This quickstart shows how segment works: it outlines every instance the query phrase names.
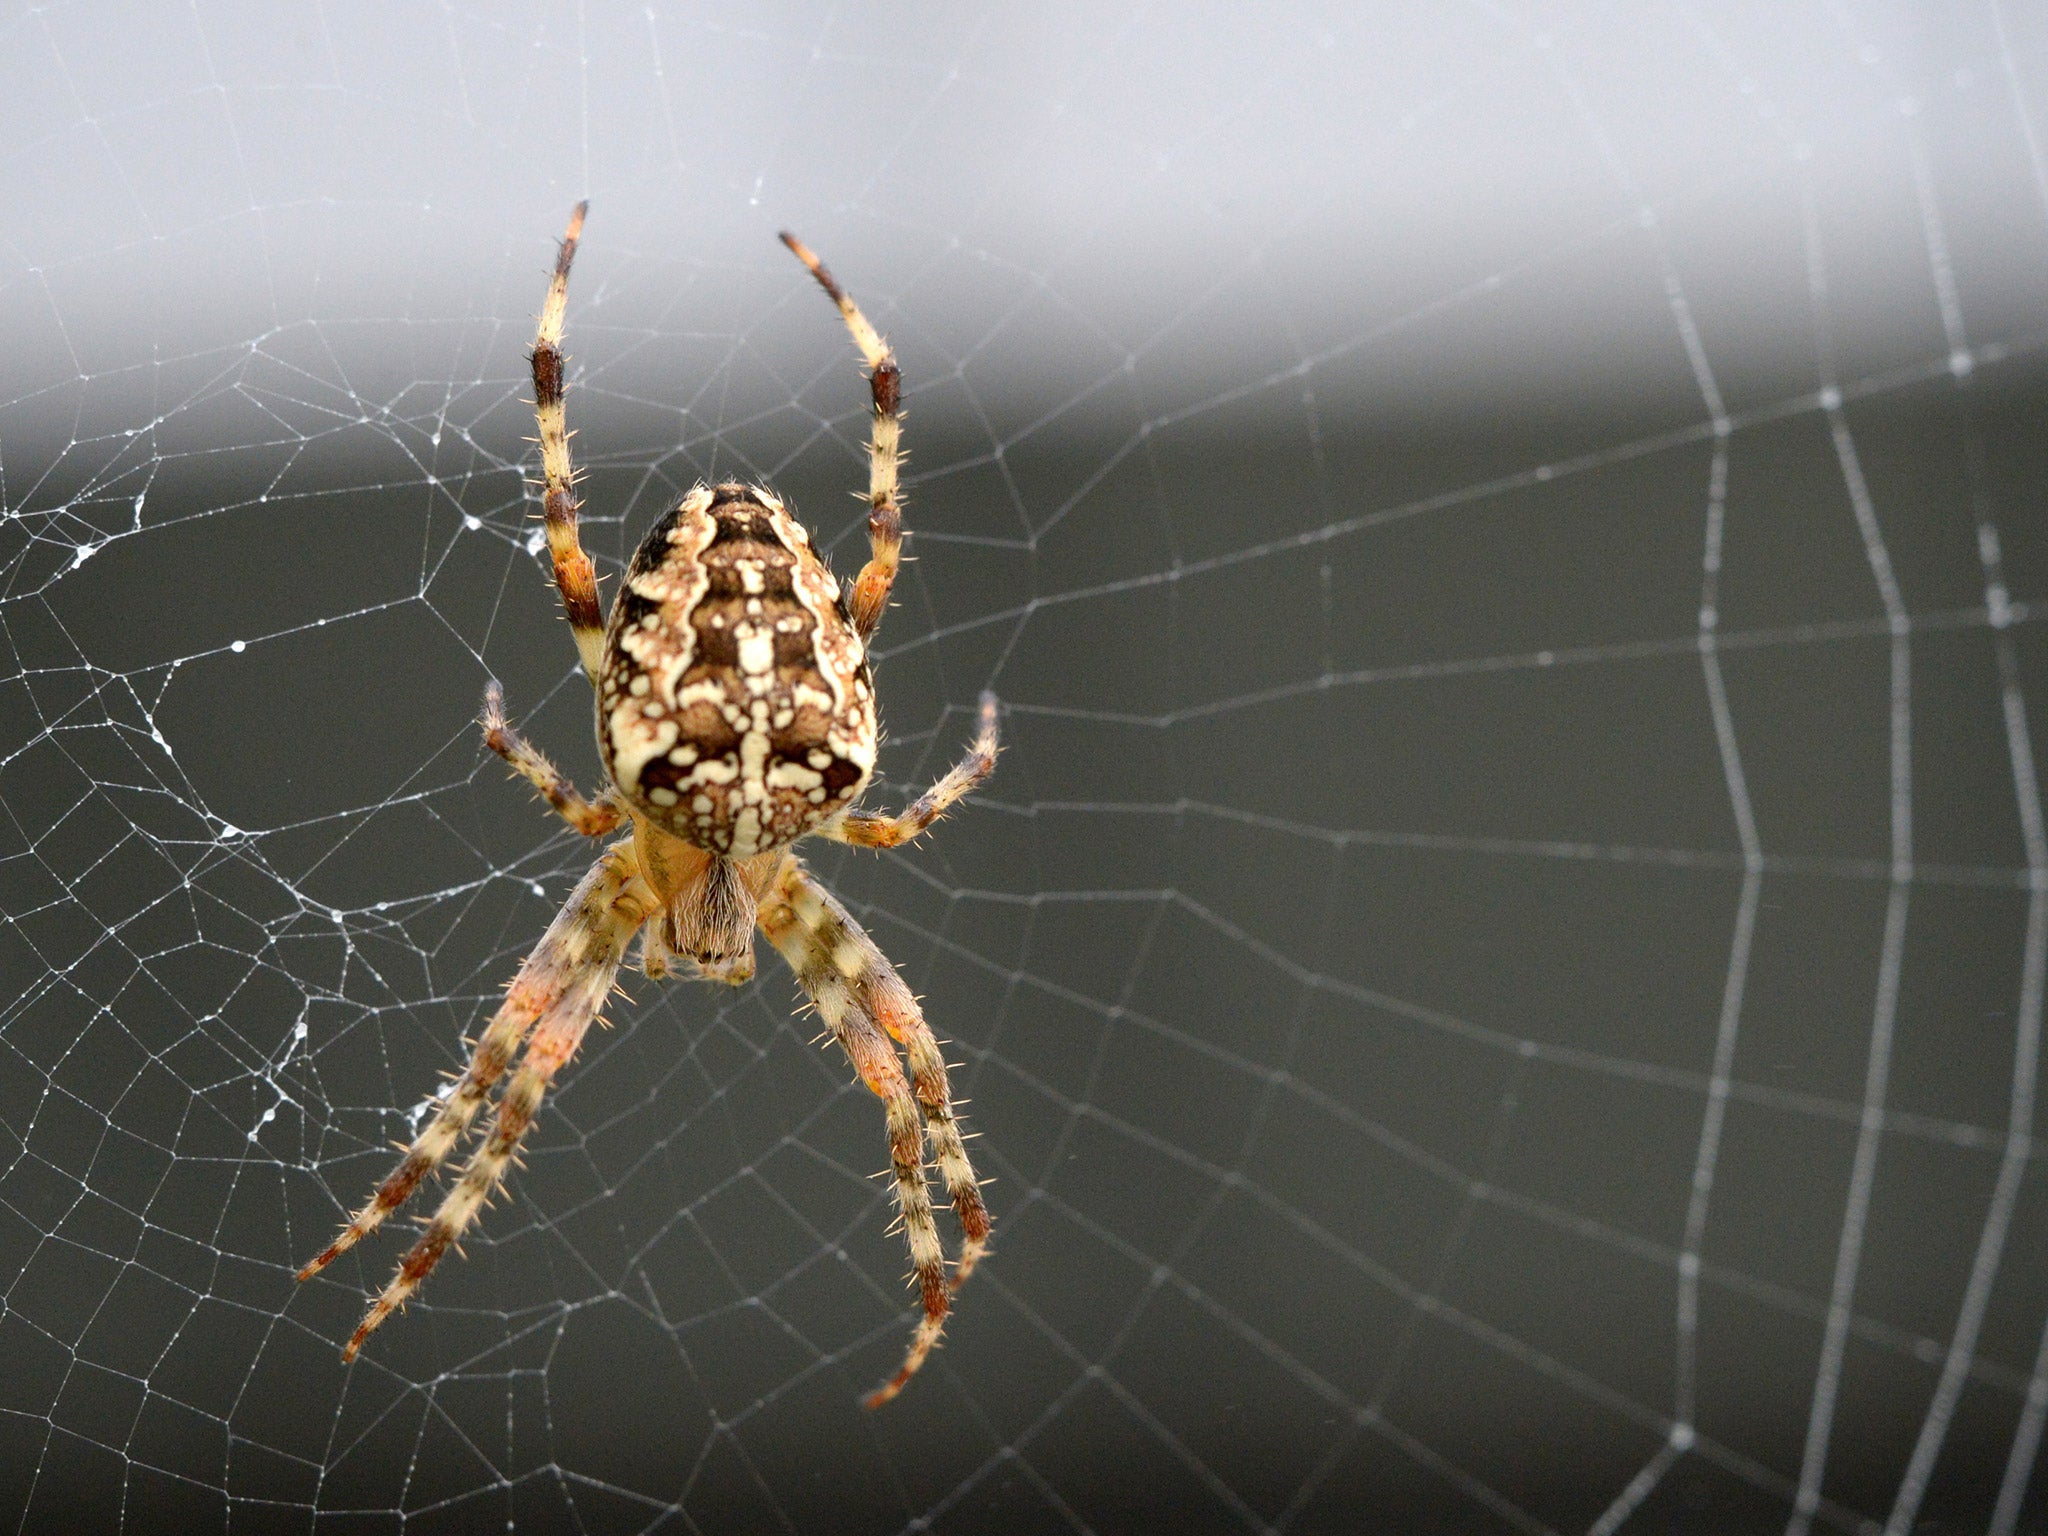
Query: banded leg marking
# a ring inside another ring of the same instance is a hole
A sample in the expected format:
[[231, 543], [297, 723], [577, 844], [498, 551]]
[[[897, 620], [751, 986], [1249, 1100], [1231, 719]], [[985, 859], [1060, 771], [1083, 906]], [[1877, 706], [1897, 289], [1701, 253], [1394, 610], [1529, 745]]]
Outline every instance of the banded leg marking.
[[410, 1295], [459, 1236], [498, 1181], [539, 1104], [542, 1090], [573, 1052], [609, 992], [629, 941], [652, 909], [652, 897], [641, 881], [629, 841], [610, 848], [583, 880], [515, 977], [506, 1001], [481, 1038], [467, 1070], [429, 1127], [338, 1239], [298, 1274], [306, 1280], [381, 1224], [452, 1151], [509, 1065], [520, 1041], [531, 1030], [524, 1059], [501, 1095], [493, 1130], [470, 1159], [463, 1174], [342, 1353], [351, 1361], [369, 1334]]
[[502, 689], [495, 679], [488, 683], [482, 721], [488, 746], [517, 773], [528, 780], [551, 807], [581, 835], [600, 838], [616, 830], [626, 817], [610, 799], [594, 803], [584, 798], [566, 776], [551, 761], [508, 724], [504, 713]]
[[871, 558], [856, 579], [849, 606], [854, 628], [864, 643], [877, 630], [899, 567], [901, 540], [899, 473], [901, 458], [901, 378], [893, 351], [816, 255], [795, 236], [785, 231], [779, 236], [811, 273], [838, 308], [868, 368], [873, 411], [869, 446], [870, 486], [868, 494]]
[[[941, 1335], [951, 1296], [986, 1250], [990, 1221], [953, 1112], [944, 1062], [911, 993], [884, 956], [841, 905], [790, 858], [762, 907], [762, 929], [784, 956], [868, 1087], [884, 1100], [899, 1204], [924, 1311], [899, 1371], [864, 1401], [872, 1409], [892, 1399], [920, 1368]], [[963, 1234], [962, 1258], [949, 1281], [924, 1176], [923, 1151], [927, 1132]], [[916, 1092], [907, 1085], [888, 1035], [904, 1041]]]
[[586, 673], [595, 686], [602, 651], [603, 625], [593, 565], [579, 543], [573, 469], [565, 413], [565, 363], [561, 348], [568, 278], [588, 206], [586, 201], [576, 204], [562, 242], [537, 331], [531, 362], [544, 480], [543, 514], [556, 581]]
[[995, 694], [984, 692], [980, 699], [978, 734], [967, 755], [912, 805], [899, 815], [859, 810], [850, 811], [836, 822], [820, 829], [821, 835], [856, 846], [891, 848], [914, 839], [945, 814], [953, 804], [980, 786], [993, 772], [1000, 749], [998, 733], [998, 706]]
[[959, 1291], [987, 1249], [991, 1222], [953, 1107], [946, 1066], [938, 1044], [908, 988], [889, 967], [885, 985], [878, 987], [876, 1013], [884, 1028], [904, 1046], [936, 1162], [963, 1235], [962, 1251], [949, 1280], [950, 1291]]

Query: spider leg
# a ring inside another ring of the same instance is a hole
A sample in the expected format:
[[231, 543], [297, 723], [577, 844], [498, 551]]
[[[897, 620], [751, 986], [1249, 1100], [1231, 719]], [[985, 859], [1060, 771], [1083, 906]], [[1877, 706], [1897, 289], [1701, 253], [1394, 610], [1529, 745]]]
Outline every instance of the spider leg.
[[977, 788], [992, 774], [999, 749], [997, 703], [994, 693], [983, 692], [980, 703], [977, 739], [962, 760], [901, 814], [895, 816], [857, 809], [818, 829], [818, 835], [857, 846], [890, 848], [915, 839], [954, 804]]
[[476, 1043], [469, 1064], [426, 1127], [418, 1134], [402, 1160], [334, 1241], [296, 1275], [301, 1282], [310, 1278], [379, 1227], [388, 1216], [407, 1201], [425, 1177], [439, 1167], [463, 1137], [535, 1021], [558, 1005], [575, 974], [580, 928], [588, 924], [594, 886], [607, 865], [600, 863], [557, 917], [515, 977], [493, 1019]]
[[560, 250], [539, 323], [531, 363], [545, 486], [543, 512], [556, 581], [586, 673], [595, 684], [602, 653], [603, 623], [592, 562], [581, 547], [577, 527], [577, 503], [564, 406], [565, 365], [560, 346], [566, 307], [567, 280], [588, 205], [585, 200], [574, 207]]
[[[945, 1064], [914, 998], [880, 950], [839, 903], [792, 858], [788, 858], [761, 905], [760, 926], [787, 961], [865, 1083], [884, 1103], [899, 1207], [919, 1287], [923, 1313], [904, 1360], [893, 1377], [864, 1401], [872, 1409], [892, 1399], [918, 1370], [941, 1334], [953, 1291], [963, 1282], [987, 1247], [990, 1220], [953, 1111]], [[949, 1284], [922, 1167], [926, 1131], [963, 1232], [962, 1257]], [[913, 1095], [884, 1031], [905, 1043], [915, 1087]]]
[[819, 890], [827, 921], [814, 930], [819, 941], [829, 941], [830, 951], [843, 974], [850, 961], [849, 949], [859, 954], [859, 973], [847, 979], [862, 1008], [905, 1048], [915, 1092], [923, 1112], [933, 1154], [964, 1237], [962, 1251], [951, 1276], [949, 1289], [958, 1292], [986, 1250], [991, 1224], [954, 1110], [946, 1062], [914, 996], [879, 948], [830, 894]]
[[542, 1090], [572, 1053], [610, 990], [629, 941], [656, 905], [640, 877], [630, 841], [612, 846], [586, 876], [519, 971], [507, 999], [478, 1045], [472, 1062], [432, 1124], [337, 1241], [299, 1273], [304, 1281], [372, 1230], [409, 1197], [423, 1177], [446, 1158], [475, 1117], [491, 1087], [506, 1070], [522, 1036], [532, 1031], [524, 1058], [502, 1093], [493, 1129], [344, 1350], [344, 1360], [353, 1359], [367, 1335], [408, 1297], [466, 1226], [499, 1179], [538, 1106]]
[[900, 372], [892, 350], [813, 252], [793, 235], [785, 232], [779, 237], [810, 271], [840, 311], [868, 367], [873, 409], [870, 446], [869, 526], [872, 557], [857, 578], [849, 608], [856, 633], [865, 643], [877, 629], [898, 569], [902, 539], [898, 479], [901, 458]]
[[584, 798], [552, 762], [507, 723], [504, 712], [502, 689], [495, 679], [488, 683], [482, 720], [488, 745], [516, 772], [529, 781], [552, 808], [581, 835], [600, 838], [616, 830], [627, 818], [610, 799], [594, 803]]

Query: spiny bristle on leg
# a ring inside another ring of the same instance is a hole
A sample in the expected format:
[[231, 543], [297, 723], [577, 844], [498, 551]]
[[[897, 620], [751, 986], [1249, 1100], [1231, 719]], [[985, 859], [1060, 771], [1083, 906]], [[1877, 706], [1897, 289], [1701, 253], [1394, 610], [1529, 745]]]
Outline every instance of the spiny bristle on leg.
[[[898, 1372], [864, 1401], [875, 1408], [895, 1397], [921, 1367], [942, 1336], [952, 1294], [985, 1252], [989, 1222], [950, 1107], [942, 1057], [906, 986], [844, 909], [791, 859], [784, 864], [762, 906], [761, 928], [789, 962], [820, 1016], [848, 1054], [862, 1080], [884, 1103], [899, 1221], [909, 1247], [922, 1315]], [[949, 1275], [925, 1177], [927, 1137], [947, 1183], [965, 1239], [961, 1258]], [[889, 1036], [904, 1040], [917, 1090], [913, 1092]]]
[[299, 1274], [307, 1279], [383, 1221], [454, 1148], [494, 1084], [505, 1073], [522, 1036], [528, 1036], [524, 1058], [499, 1097], [493, 1127], [343, 1351], [352, 1360], [366, 1338], [406, 1300], [460, 1236], [502, 1178], [550, 1080], [575, 1049], [611, 989], [626, 947], [653, 907], [652, 895], [640, 880], [629, 842], [614, 845], [586, 876], [526, 962], [492, 1025], [484, 1032], [470, 1066], [425, 1132], [341, 1237]]

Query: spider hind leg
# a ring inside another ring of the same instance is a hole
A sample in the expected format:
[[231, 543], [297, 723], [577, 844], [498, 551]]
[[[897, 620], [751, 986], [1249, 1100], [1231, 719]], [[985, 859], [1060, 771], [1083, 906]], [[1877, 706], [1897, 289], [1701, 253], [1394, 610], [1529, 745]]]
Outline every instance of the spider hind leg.
[[904, 453], [901, 447], [901, 375], [893, 350], [814, 253], [793, 235], [784, 231], [779, 238], [806, 267], [838, 309], [869, 371], [872, 411], [869, 446], [870, 486], [865, 498], [868, 503], [871, 557], [854, 582], [849, 605], [854, 628], [863, 641], [870, 639], [880, 623], [899, 568], [902, 536], [899, 472]]
[[557, 585], [586, 674], [595, 684], [602, 658], [604, 618], [599, 602], [594, 567], [580, 543], [574, 470], [565, 413], [565, 361], [561, 348], [569, 274], [589, 205], [586, 200], [575, 205], [559, 250], [530, 357], [538, 434], [543, 464], [543, 518]]

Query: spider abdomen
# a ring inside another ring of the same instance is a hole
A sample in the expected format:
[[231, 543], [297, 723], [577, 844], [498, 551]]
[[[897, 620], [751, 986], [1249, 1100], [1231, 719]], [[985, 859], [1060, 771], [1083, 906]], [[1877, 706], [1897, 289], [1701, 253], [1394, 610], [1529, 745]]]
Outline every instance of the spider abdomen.
[[599, 684], [599, 746], [614, 785], [641, 815], [690, 844], [729, 859], [745, 859], [793, 841], [853, 803], [873, 771], [877, 729], [866, 650], [846, 617], [839, 586], [794, 516], [766, 489], [730, 483], [694, 489], [648, 534], [630, 563], [607, 625]]

